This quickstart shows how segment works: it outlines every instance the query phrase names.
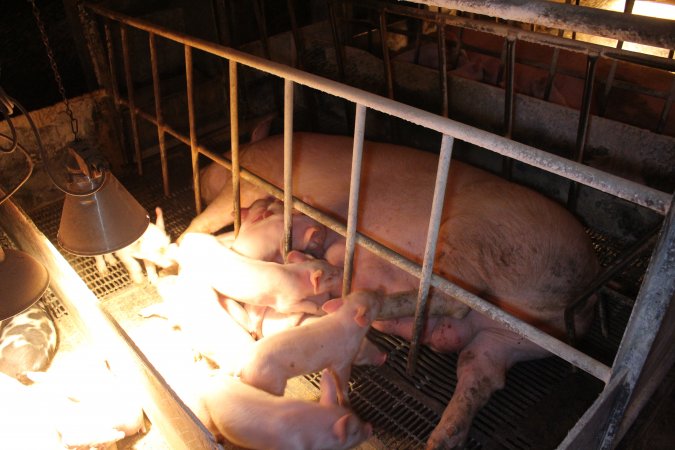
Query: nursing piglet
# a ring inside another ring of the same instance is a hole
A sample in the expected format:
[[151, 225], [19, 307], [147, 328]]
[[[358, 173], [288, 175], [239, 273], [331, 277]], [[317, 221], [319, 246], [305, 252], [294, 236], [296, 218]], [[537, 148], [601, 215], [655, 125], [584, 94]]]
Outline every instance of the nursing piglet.
[[180, 274], [189, 272], [190, 276], [207, 284], [223, 295], [242, 302], [264, 306], [270, 306], [281, 312], [306, 312], [314, 314], [321, 314], [321, 305], [328, 298], [328, 294], [338, 286], [341, 281], [341, 269], [319, 259], [309, 259], [298, 252], [289, 252], [287, 265], [256, 260], [242, 256], [221, 244], [215, 236], [199, 233], [188, 233], [173, 253], [180, 266]]
[[106, 263], [113, 265], [117, 263], [115, 256], [120, 260], [129, 273], [132, 280], [136, 283], [142, 283], [144, 279], [142, 265], [136, 260], [142, 260], [149, 280], [152, 284], [156, 284], [158, 278], [156, 266], [164, 268], [169, 267], [175, 263], [166, 256], [170, 243], [170, 238], [165, 231], [162, 209], [156, 207], [156, 224], [150, 223], [145, 231], [137, 241], [115, 252], [102, 255], [95, 256], [97, 270], [103, 275], [108, 271]]
[[276, 395], [282, 395], [285, 389], [287, 380], [295, 376], [311, 373], [327, 368], [335, 378], [338, 389], [338, 399], [340, 404], [348, 404], [348, 383], [352, 365], [364, 338], [372, 322], [377, 316], [381, 307], [381, 297], [379, 293], [368, 291], [358, 291], [347, 296], [344, 300], [340, 298], [327, 301], [323, 307], [328, 314], [308, 324], [281, 332], [261, 339], [252, 347], [248, 361], [243, 365], [240, 375], [242, 381]]
[[227, 376], [214, 376], [203, 395], [204, 401], [212, 422], [211, 427], [215, 434], [220, 434], [235, 445], [253, 449], [278, 450], [335, 450], [352, 448], [369, 438], [372, 433], [371, 424], [365, 424], [351, 412], [335, 403], [335, 386], [329, 374], [324, 371], [321, 380], [321, 396], [319, 403], [274, 396]]

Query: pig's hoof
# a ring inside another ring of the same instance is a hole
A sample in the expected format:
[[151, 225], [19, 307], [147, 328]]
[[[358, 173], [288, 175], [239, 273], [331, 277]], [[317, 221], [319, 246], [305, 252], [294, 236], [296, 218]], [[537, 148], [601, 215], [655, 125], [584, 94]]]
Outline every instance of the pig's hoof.
[[460, 433], [459, 427], [452, 427], [451, 429], [435, 430], [434, 431], [427, 442], [426, 450], [456, 450], [464, 448], [464, 437]]

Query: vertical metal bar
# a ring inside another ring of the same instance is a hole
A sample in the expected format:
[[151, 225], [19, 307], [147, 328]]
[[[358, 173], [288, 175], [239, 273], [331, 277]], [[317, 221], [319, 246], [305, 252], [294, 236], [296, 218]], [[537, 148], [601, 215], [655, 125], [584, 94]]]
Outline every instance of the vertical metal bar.
[[294, 84], [291, 80], [285, 79], [284, 82], [284, 235], [283, 240], [284, 256], [284, 261], [292, 246], [292, 222], [293, 200], [292, 169], [293, 153], [293, 136]]
[[153, 80], [153, 89], [155, 100], [155, 107], [159, 148], [160, 152], [160, 161], [162, 174], [164, 194], [167, 198], [170, 194], [168, 166], [165, 141], [164, 124], [161, 103], [161, 94], [159, 74], [157, 60], [156, 38], [154, 33], [149, 33], [149, 44], [152, 76]]
[[557, 64], [559, 56], [560, 50], [554, 47], [552, 56], [546, 83], [544, 95], [543, 100], [549, 101], [553, 86], [553, 84], [557, 68]]
[[[514, 91], [515, 67], [515, 52], [516, 38], [514, 34], [509, 34], [505, 41], [505, 71], [506, 75], [505, 84], [504, 117], [504, 136], [511, 139], [513, 129], [514, 101], [515, 95]], [[504, 157], [502, 169], [503, 174], [507, 179], [511, 179], [512, 166], [513, 162], [511, 158]]]
[[[587, 60], [584, 89], [577, 133], [577, 137], [573, 160], [577, 162], [582, 162], [583, 158], [590, 116], [590, 111], [593, 93], [593, 88], [598, 58], [600, 56], [596, 53], [589, 53]], [[570, 186], [567, 205], [570, 210], [575, 210], [578, 193], [578, 183], [572, 182]]]
[[345, 78], [345, 70], [343, 48], [336, 17], [333, 1], [328, 1], [328, 10], [336, 58], [338, 69], [338, 79], [342, 82]]
[[191, 46], [185, 45], [184, 50], [186, 73], [187, 101], [190, 139], [191, 159], [193, 179], [193, 183], [196, 211], [198, 215], [202, 210], [199, 174], [198, 157], [199, 157], [194, 108], [193, 77], [193, 67]]
[[112, 93], [115, 109], [119, 111], [119, 92], [114, 54], [114, 48], [112, 34], [109, 20], [105, 20], [104, 26], [104, 30], [108, 55], [108, 60]]
[[265, 18], [264, 12], [260, 0], [253, 0], [254, 12], [258, 26], [261, 41], [263, 48], [264, 54], [267, 59], [271, 60], [271, 56]]
[[304, 68], [304, 63], [303, 59], [304, 51], [304, 44], [302, 35], [297, 23], [295, 12], [294, 4], [293, 0], [287, 0], [287, 5], [289, 13], [291, 28], [297, 60], [297, 67], [301, 69]]
[[392, 99], [394, 98], [393, 81], [392, 66], [387, 43], [388, 39], [386, 13], [382, 8], [379, 12], [380, 35], [385, 73], [385, 78], [387, 86], [387, 92], [388, 98]]
[[426, 309], [431, 278], [442, 214], [454, 140], [451, 136], [443, 135], [437, 172], [433, 198], [422, 269], [422, 272], [418, 294], [413, 333], [407, 361], [407, 373], [410, 377], [414, 373], [419, 352], [420, 340], [426, 317]]
[[127, 91], [129, 106], [130, 118], [132, 130], [132, 136], [134, 147], [137, 166], [137, 171], [139, 175], [143, 174], [142, 160], [136, 113], [135, 109], [134, 92], [129, 53], [127, 38], [127, 27], [121, 23], [120, 28], [120, 32], [122, 45], [125, 76], [127, 87]]
[[664, 100], [664, 104], [656, 130], [657, 133], [663, 133], [667, 122], [667, 120], [673, 100], [675, 97], [675, 80], [674, 78], [668, 97]]
[[[608, 426], [604, 435], [602, 449], [611, 449], [625, 411], [653, 343], [662, 324], [662, 320], [675, 294], [675, 207], [671, 207], [662, 225], [659, 238], [645, 275], [611, 371], [611, 375], [627, 372], [624, 384], [627, 394], [617, 400], [608, 421]], [[675, 194], [671, 200], [675, 202]]]
[[[599, 102], [598, 114], [603, 117], [605, 114], [609, 94], [612, 88], [615, 77], [618, 64], [618, 60], [612, 60], [611, 66], [608, 74], [604, 90]], [[624, 10], [624, 14], [631, 14], [634, 6], [634, 0], [626, 0]], [[621, 49], [624, 43], [622, 40], [618, 40], [616, 46], [617, 49]]]
[[365, 129], [366, 107], [357, 103], [356, 108], [351, 174], [350, 183], [348, 214], [346, 242], [345, 247], [344, 270], [342, 291], [342, 295], [345, 296], [349, 294], [351, 289], [357, 225], [361, 170]]
[[446, 33], [444, 20], [440, 19], [437, 23], [438, 31], [438, 45], [439, 71], [441, 91], [442, 98], [441, 99], [441, 113], [444, 117], [448, 117], [449, 111], [448, 86], [448, 74], [447, 76], [448, 69], [446, 49]]
[[235, 61], [229, 60], [230, 106], [231, 149], [232, 173], [233, 201], [234, 228], [235, 238], [238, 234], [241, 226], [241, 209], [240, 184], [239, 138], [238, 105], [238, 88], [237, 65]]

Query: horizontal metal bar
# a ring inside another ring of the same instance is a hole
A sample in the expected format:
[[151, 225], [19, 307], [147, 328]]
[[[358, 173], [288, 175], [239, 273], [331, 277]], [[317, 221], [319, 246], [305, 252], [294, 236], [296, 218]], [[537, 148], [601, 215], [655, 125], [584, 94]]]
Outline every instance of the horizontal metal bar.
[[552, 28], [573, 30], [578, 32], [669, 49], [675, 48], [675, 22], [671, 20], [655, 18], [599, 9], [545, 1], [501, 0], [494, 0], [487, 2], [483, 0], [410, 0], [413, 2], [496, 17], [503, 19], [535, 24]]
[[396, 116], [416, 124], [462, 140], [610, 194], [653, 210], [663, 215], [670, 209], [671, 198], [669, 194], [639, 184], [563, 158], [538, 149], [444, 117], [344, 84], [232, 49], [149, 23], [140, 19], [129, 17], [88, 3], [88, 8], [101, 15], [192, 47], [266, 72], [327, 93], [384, 113]]

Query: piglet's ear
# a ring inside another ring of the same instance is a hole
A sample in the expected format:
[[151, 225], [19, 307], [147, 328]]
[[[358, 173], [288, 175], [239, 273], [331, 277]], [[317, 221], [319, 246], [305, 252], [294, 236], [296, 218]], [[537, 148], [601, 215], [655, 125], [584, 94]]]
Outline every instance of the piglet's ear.
[[327, 313], [329, 313], [333, 312], [337, 310], [342, 306], [344, 302], [342, 298], [335, 298], [327, 301], [322, 305], [322, 309]]
[[163, 213], [160, 207], [156, 207], [155, 209], [156, 217], [156, 226], [162, 230], [163, 231], [165, 231], [165, 225], [163, 215]]
[[331, 406], [337, 404], [337, 389], [334, 377], [327, 369], [324, 369], [321, 374], [320, 387], [320, 391], [321, 393], [319, 401], [320, 405]]
[[365, 327], [368, 326], [368, 321], [366, 316], [367, 312], [367, 307], [363, 306], [359, 306], [356, 310], [354, 317], [355, 322], [361, 327]]
[[310, 275], [310, 278], [312, 285], [314, 289], [314, 294], [318, 294], [320, 293], [321, 283], [321, 278], [323, 275], [323, 271], [318, 269], [313, 271]]
[[291, 250], [286, 256], [286, 263], [298, 263], [307, 261], [313, 258], [299, 251], [295, 250]]
[[348, 424], [351, 414], [345, 414], [336, 421], [333, 425], [333, 433], [338, 439], [341, 444], [345, 443], [347, 436], [348, 428]]

